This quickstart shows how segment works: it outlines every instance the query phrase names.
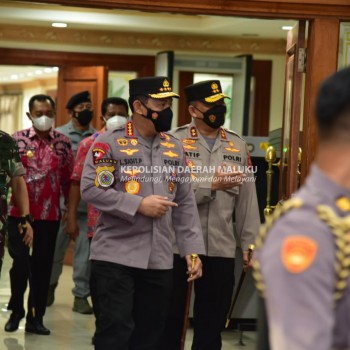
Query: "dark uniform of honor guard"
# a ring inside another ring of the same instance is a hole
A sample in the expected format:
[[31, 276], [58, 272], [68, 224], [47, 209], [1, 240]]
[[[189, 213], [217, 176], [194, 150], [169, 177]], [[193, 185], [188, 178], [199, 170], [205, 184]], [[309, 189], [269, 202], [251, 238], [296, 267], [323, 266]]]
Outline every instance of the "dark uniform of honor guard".
[[[233, 215], [235, 215], [235, 226], [244, 255], [245, 263], [249, 265], [248, 246], [254, 243], [260, 223], [254, 177], [245, 141], [234, 132], [223, 127], [225, 119], [226, 107], [224, 100], [227, 96], [223, 94], [219, 80], [210, 80], [197, 83], [185, 88], [189, 112], [193, 119], [191, 123], [175, 129], [171, 133], [181, 141], [187, 157], [189, 167], [193, 169], [192, 181], [206, 247], [206, 256], [201, 257], [204, 268], [203, 277], [194, 283], [195, 294], [193, 315], [194, 321], [194, 336], [192, 346], [192, 350], [212, 350], [221, 349], [221, 332], [224, 326], [229, 309], [234, 286], [234, 276], [235, 256], [237, 243], [234, 234]], [[173, 299], [165, 331], [158, 349], [179, 350], [180, 344], [187, 285], [183, 262], [179, 260], [179, 256], [175, 254]]]
[[99, 313], [96, 321], [95, 350], [154, 350], [163, 329], [172, 288], [172, 271], [173, 265], [172, 240], [174, 228], [181, 256], [185, 258], [190, 276], [189, 281], [201, 277], [201, 263], [200, 258], [192, 269], [191, 253], [204, 254], [204, 246], [198, 213], [191, 185], [190, 175], [182, 170], [187, 166], [181, 143], [165, 132], [170, 129], [172, 118], [172, 98], [179, 96], [173, 92], [167, 77], [146, 77], [130, 80], [129, 85], [129, 105], [133, 114], [126, 125], [111, 131], [107, 131], [96, 139], [87, 156], [81, 181], [82, 197], [102, 212], [91, 245], [92, 274], [91, 279], [91, 286], [94, 305], [98, 305]]
[[24, 167], [23, 167], [16, 142], [10, 135], [0, 130], [0, 200], [0, 274], [4, 256], [5, 238], [7, 231], [7, 205], [9, 188], [12, 187], [12, 196], [15, 198], [17, 205], [20, 209], [21, 215], [24, 219], [22, 223], [25, 227], [27, 232], [23, 232], [23, 238], [26, 244], [30, 246], [32, 242], [32, 229], [29, 222], [27, 223], [26, 217], [29, 213], [29, 205], [28, 194], [25, 182], [23, 176], [26, 172]]
[[314, 163], [304, 185], [267, 221], [260, 233], [257, 243], [257, 260], [254, 267], [258, 287], [265, 299], [269, 329], [270, 350], [341, 350], [350, 349], [350, 282], [349, 278], [350, 266], [350, 132], [350, 67], [334, 74], [324, 81], [319, 91], [316, 103], [316, 116], [319, 133], [319, 143]]
[[[71, 235], [67, 231], [67, 217], [63, 216], [59, 232], [57, 236], [55, 252], [47, 304], [49, 306], [54, 303], [55, 295], [54, 293], [59, 281], [59, 278], [62, 272], [65, 254], [69, 246], [70, 240], [75, 241], [74, 247], [73, 268], [73, 278], [74, 286], [71, 292], [74, 296], [73, 311], [83, 314], [92, 314], [93, 311], [87, 299], [90, 295], [89, 281], [90, 277], [89, 246], [89, 241], [87, 237], [88, 226], [87, 221], [87, 204], [81, 200], [78, 205], [76, 219], [79, 230], [79, 234], [76, 236]], [[72, 96], [67, 102], [66, 108], [72, 119], [66, 124], [61, 126], [56, 129], [71, 140], [74, 156], [76, 156], [80, 142], [95, 133], [95, 129], [90, 124], [93, 117], [93, 107], [89, 91], [82, 91]], [[71, 198], [81, 191], [79, 184], [72, 180], [69, 197]], [[61, 197], [61, 209], [65, 210], [63, 200]]]

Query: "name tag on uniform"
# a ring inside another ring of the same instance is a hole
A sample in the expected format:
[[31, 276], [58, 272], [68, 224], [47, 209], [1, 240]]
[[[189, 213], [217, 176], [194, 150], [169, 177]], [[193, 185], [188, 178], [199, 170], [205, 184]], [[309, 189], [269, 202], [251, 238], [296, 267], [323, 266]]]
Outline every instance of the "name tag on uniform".
[[237, 162], [240, 163], [242, 162], [242, 159], [240, 155], [230, 154], [228, 154], [224, 153], [223, 156], [223, 161]]

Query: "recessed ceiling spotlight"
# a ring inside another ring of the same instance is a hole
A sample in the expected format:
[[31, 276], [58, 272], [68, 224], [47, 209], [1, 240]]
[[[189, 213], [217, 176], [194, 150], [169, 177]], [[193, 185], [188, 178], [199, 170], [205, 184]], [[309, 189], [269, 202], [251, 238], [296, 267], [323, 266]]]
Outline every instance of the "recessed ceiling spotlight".
[[286, 30], [287, 31], [292, 29], [294, 27], [292, 26], [282, 26], [281, 28], [282, 30]]
[[51, 27], [66, 28], [68, 26], [67, 23], [59, 22], [55, 22], [51, 24], [53, 26]]

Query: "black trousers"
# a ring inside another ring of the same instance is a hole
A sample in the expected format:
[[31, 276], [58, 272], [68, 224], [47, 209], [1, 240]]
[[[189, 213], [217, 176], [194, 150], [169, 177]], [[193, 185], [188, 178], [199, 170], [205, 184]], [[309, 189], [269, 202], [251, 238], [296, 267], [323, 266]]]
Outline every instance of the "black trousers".
[[[203, 266], [203, 276], [194, 282], [194, 290], [195, 294], [193, 315], [194, 321], [194, 334], [192, 346], [192, 350], [218, 350], [222, 348], [221, 332], [224, 327], [232, 296], [234, 284], [234, 272], [235, 260], [230, 258], [200, 256]], [[178, 255], [174, 255], [174, 282], [173, 292], [170, 303], [170, 307], [165, 328], [157, 348], [159, 350], [180, 350], [187, 289], [187, 277], [186, 273], [187, 269], [185, 261]]]
[[24, 316], [25, 312], [24, 307], [24, 295], [29, 281], [30, 288], [28, 300], [28, 307], [27, 318], [30, 319], [34, 317], [38, 318], [42, 318], [45, 314], [47, 298], [57, 233], [60, 225], [60, 221], [37, 220], [32, 225], [34, 234], [32, 252], [30, 257], [29, 248], [23, 243], [23, 236], [18, 230], [19, 218], [9, 217], [8, 224], [8, 247], [9, 253], [13, 260], [12, 266], [10, 270], [11, 295], [8, 307], [8, 309], [20, 314]]
[[172, 270], [150, 270], [140, 269], [103, 261], [92, 261], [91, 270], [91, 280], [93, 304], [97, 306], [98, 311], [96, 324], [95, 341], [95, 350], [155, 350], [164, 326], [172, 287]]

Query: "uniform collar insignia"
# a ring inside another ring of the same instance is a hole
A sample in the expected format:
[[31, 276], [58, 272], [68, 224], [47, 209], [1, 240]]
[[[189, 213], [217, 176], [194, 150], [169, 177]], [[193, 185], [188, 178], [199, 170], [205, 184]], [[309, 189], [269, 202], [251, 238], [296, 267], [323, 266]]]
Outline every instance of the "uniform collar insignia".
[[227, 140], [227, 138], [226, 131], [222, 128], [220, 128], [220, 136], [222, 140]]
[[126, 130], [126, 137], [135, 137], [133, 122], [132, 121], [128, 121], [126, 125], [125, 132]]
[[194, 139], [198, 139], [198, 132], [196, 127], [194, 126], [193, 125], [190, 129], [190, 137]]
[[160, 132], [159, 134], [160, 138], [168, 141], [169, 139], [170, 141], [170, 136], [163, 132]]

